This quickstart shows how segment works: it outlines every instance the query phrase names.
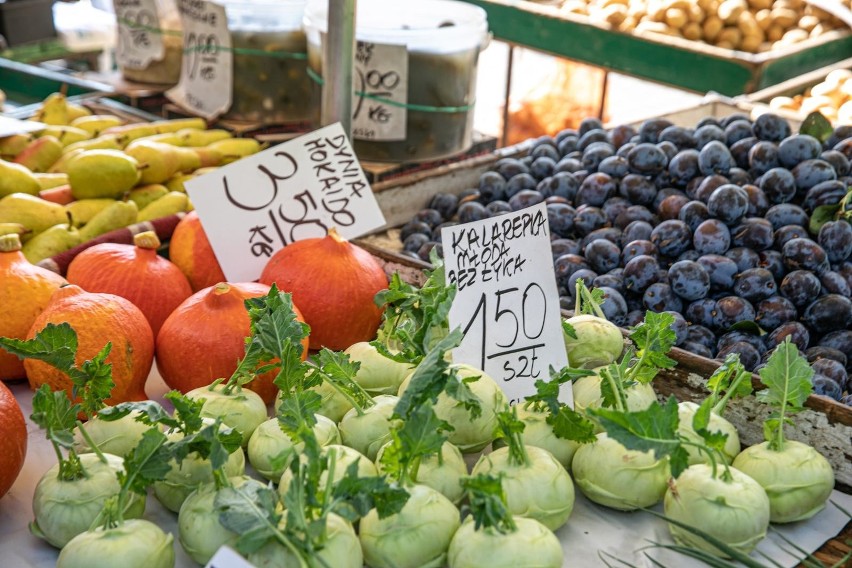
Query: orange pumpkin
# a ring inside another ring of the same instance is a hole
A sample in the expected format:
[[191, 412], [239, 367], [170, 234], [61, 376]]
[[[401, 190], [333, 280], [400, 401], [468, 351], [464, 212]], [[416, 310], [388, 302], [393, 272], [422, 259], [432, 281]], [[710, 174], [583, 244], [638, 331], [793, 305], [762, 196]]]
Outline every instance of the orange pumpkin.
[[[57, 290], [46, 308], [36, 319], [26, 338], [31, 339], [49, 323], [58, 324], [66, 322], [75, 330], [78, 338], [76, 361], [78, 366], [97, 355], [107, 342], [111, 342], [112, 346], [107, 362], [112, 364], [112, 373], [115, 386], [106, 404], [115, 404], [121, 402], [147, 400], [144, 387], [153, 362], [154, 350], [154, 340], [151, 328], [142, 312], [128, 300], [116, 295], [100, 293], [90, 293], [75, 285], [68, 285]], [[36, 389], [46, 383], [54, 390], [65, 390], [71, 398], [73, 385], [68, 376], [44, 362], [33, 360], [25, 360], [24, 365], [31, 388]]]
[[[25, 339], [36, 318], [48, 303], [54, 292], [61, 286], [67, 283], [64, 278], [55, 273], [32, 264], [21, 253], [21, 244], [18, 234], [0, 235], [0, 303], [3, 307], [3, 314], [0, 318], [0, 336], [18, 339]], [[0, 347], [0, 379], [4, 380], [25, 379], [26, 375], [23, 362]]]
[[[245, 339], [250, 333], [250, 319], [244, 304], [245, 299], [267, 295], [271, 287], [258, 283], [222, 283], [203, 289], [187, 299], [170, 315], [161, 328], [156, 340], [156, 356], [157, 368], [167, 385], [184, 393], [196, 388], [206, 386], [217, 379], [230, 377], [245, 353]], [[273, 401], [278, 390], [272, 382], [277, 373], [272, 370], [255, 378], [248, 386], [262, 397], [267, 404]], [[302, 360], [307, 357], [308, 342], [307, 338], [303, 342]], [[297, 308], [296, 315], [300, 321], [304, 321]]]
[[374, 302], [375, 293], [387, 288], [388, 282], [386, 274], [375, 258], [366, 251], [344, 239], [332, 228], [327, 236], [297, 241], [276, 252], [270, 259], [260, 276], [260, 282], [270, 285], [275, 282], [281, 290], [292, 294], [294, 304], [298, 305], [311, 329], [310, 346], [314, 350], [327, 347], [333, 350], [343, 350], [355, 343], [373, 339], [380, 324], [382, 311]]
[[91, 292], [114, 294], [129, 300], [140, 309], [147, 319], [155, 336], [166, 319], [177, 306], [192, 294], [189, 282], [177, 266], [157, 254], [160, 241], [154, 232], [149, 231], [135, 235], [133, 245], [113, 243], [104, 243], [93, 246], [78, 254], [68, 267], [67, 277], [69, 282]]
[[226, 280], [208, 239], [200, 222], [197, 212], [191, 211], [177, 225], [170, 240], [169, 249], [169, 255], [171, 260], [186, 276], [195, 292]]
[[13, 394], [4, 384], [0, 382], [0, 465], [0, 497], [4, 496], [14, 483], [23, 466], [27, 450], [27, 432], [26, 423], [22, 412]]

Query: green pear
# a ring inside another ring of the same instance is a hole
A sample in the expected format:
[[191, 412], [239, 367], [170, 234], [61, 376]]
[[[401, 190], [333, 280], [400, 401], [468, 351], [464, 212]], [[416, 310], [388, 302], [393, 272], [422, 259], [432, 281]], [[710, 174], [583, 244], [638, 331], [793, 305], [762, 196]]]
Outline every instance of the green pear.
[[74, 226], [66, 222], [67, 223], [58, 224], [51, 227], [35, 236], [23, 245], [22, 252], [30, 263], [35, 264], [43, 260], [55, 256], [83, 243], [80, 233]]
[[182, 129], [175, 134], [183, 141], [183, 146], [191, 146], [195, 147], [206, 146], [216, 141], [231, 138], [232, 134], [229, 131], [221, 129], [200, 130], [194, 129]]
[[33, 195], [37, 195], [41, 189], [41, 185], [30, 170], [22, 165], [11, 162], [0, 160], [0, 198], [7, 196], [14, 193], [21, 193]]
[[168, 216], [185, 211], [189, 202], [187, 195], [179, 192], [169, 192], [169, 193], [153, 202], [140, 211], [137, 218], [138, 222], [149, 221]]
[[134, 158], [120, 151], [114, 150], [88, 150], [81, 153], [70, 160], [67, 165], [67, 171], [74, 199], [100, 198], [109, 197], [117, 199], [136, 185], [140, 178], [140, 165]]
[[68, 178], [67, 174], [61, 173], [35, 173], [34, 176], [38, 181], [42, 190], [50, 189], [53, 188], [68, 184]]
[[17, 155], [13, 161], [26, 167], [33, 172], [45, 172], [61, 157], [64, 146], [55, 136], [46, 135], [35, 139], [21, 152]]
[[141, 138], [158, 134], [158, 132], [152, 124], [146, 123], [132, 123], [108, 128], [102, 131], [100, 135], [107, 134], [116, 134], [119, 138], [129, 142]]
[[64, 206], [48, 201], [32, 195], [21, 193], [14, 193], [0, 199], [0, 223], [19, 223], [23, 225], [33, 233], [39, 233], [54, 225], [67, 221], [67, 216]]
[[16, 134], [0, 138], [0, 157], [12, 159], [25, 149], [33, 139], [32, 135], [28, 134]]
[[114, 127], [123, 125], [124, 121], [116, 116], [110, 115], [91, 115], [81, 117], [72, 121], [71, 126], [84, 130], [90, 133], [92, 137], [96, 137], [100, 135], [103, 130]]
[[68, 125], [70, 121], [69, 118], [69, 112], [67, 99], [64, 94], [57, 92], [50, 95], [44, 100], [41, 107], [34, 118], [38, 121], [48, 125]]
[[79, 148], [69, 152], [67, 152], [62, 155], [57, 162], [50, 167], [46, 173], [67, 173], [67, 167], [69, 162], [75, 157], [84, 152], [85, 151]]
[[181, 159], [179, 154], [180, 148], [167, 144], [145, 140], [137, 140], [132, 142], [125, 148], [124, 152], [135, 159], [139, 163], [141, 170], [140, 184], [163, 183], [178, 171], [181, 164]]
[[116, 134], [108, 134], [70, 144], [63, 149], [63, 156], [78, 149], [88, 150], [101, 149], [121, 150], [125, 145]]
[[58, 140], [63, 146], [63, 148], [71, 144], [87, 140], [93, 136], [87, 131], [68, 125], [52, 125], [39, 132], [38, 136], [52, 136]]
[[79, 230], [84, 243], [101, 235], [114, 230], [126, 227], [137, 222], [138, 209], [136, 205], [133, 201], [116, 201], [106, 207], [92, 217], [88, 223]]
[[23, 225], [19, 223], [0, 223], [0, 236], [14, 234], [21, 236], [28, 232], [28, 229]]
[[261, 145], [257, 140], [249, 138], [229, 138], [216, 141], [206, 147], [219, 151], [223, 157], [222, 164], [227, 164], [256, 153], [261, 150]]
[[72, 222], [78, 228], [89, 223], [94, 216], [107, 207], [115, 203], [115, 200], [108, 198], [98, 198], [94, 199], [84, 199], [71, 202], [65, 206], [66, 210], [72, 215]]
[[164, 184], [169, 191], [177, 192], [186, 193], [184, 185], [185, 181], [196, 177], [195, 173], [190, 174], [178, 173], [168, 180]]
[[128, 195], [128, 199], [136, 203], [140, 211], [141, 211], [148, 205], [169, 193], [169, 190], [164, 186], [160, 184], [148, 184], [150, 185], [139, 186], [131, 190]]
[[145, 140], [148, 141], [158, 142], [175, 146], [184, 146], [183, 140], [175, 133], [161, 133], [137, 139], [137, 141]]
[[74, 120], [93, 115], [92, 111], [82, 105], [71, 102], [67, 102], [68, 116], [69, 125], [73, 125]]
[[197, 129], [202, 130], [208, 128], [205, 119], [194, 117], [192, 118], [187, 118], [166, 120], [156, 121], [151, 123], [158, 133], [170, 133], [177, 132], [184, 129]]

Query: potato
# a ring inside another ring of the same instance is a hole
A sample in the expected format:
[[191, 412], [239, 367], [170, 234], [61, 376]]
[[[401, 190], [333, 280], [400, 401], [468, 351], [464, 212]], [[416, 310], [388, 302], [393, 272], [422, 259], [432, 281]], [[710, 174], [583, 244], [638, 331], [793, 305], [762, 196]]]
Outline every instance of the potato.
[[690, 22], [698, 23], [699, 24], [703, 22], [706, 16], [705, 12], [696, 4], [690, 4], [687, 10], [687, 12]]
[[759, 10], [755, 15], [755, 19], [759, 26], [764, 32], [768, 30], [774, 23], [774, 19], [772, 16], [771, 11], [767, 9]]
[[811, 96], [803, 100], [800, 108], [803, 114], [807, 114], [823, 107], [831, 107], [832, 103], [831, 99], [827, 97], [817, 96]]
[[780, 110], [784, 109], [789, 110], [796, 110], [798, 107], [793, 98], [784, 96], [778, 96], [770, 100], [769, 104], [770, 110]]
[[687, 14], [684, 10], [677, 8], [669, 8], [666, 12], [665, 21], [668, 25], [674, 28], [679, 29], [686, 25], [688, 18]]
[[800, 18], [798, 23], [798, 27], [805, 30], [809, 32], [816, 26], [820, 23], [819, 18], [813, 15], [805, 15]]
[[760, 36], [754, 35], [744, 35], [739, 48], [740, 50], [752, 53], [758, 52], [763, 42], [762, 33]]
[[771, 11], [773, 19], [773, 24], [786, 30], [795, 24], [798, 20], [799, 16], [794, 10], [786, 8], [776, 8]]
[[748, 9], [745, 0], [726, 0], [718, 7], [718, 17], [727, 24], [736, 24], [741, 14]]
[[779, 40], [783, 37], [784, 33], [784, 28], [778, 25], [772, 25], [766, 32], [767, 40], [771, 42], [775, 42]]
[[722, 21], [718, 17], [711, 15], [706, 18], [702, 26], [704, 39], [707, 41], [712, 42], [716, 40], [724, 25]]
[[700, 24], [696, 22], [690, 22], [681, 29], [681, 32], [684, 38], [690, 40], [697, 40], [701, 39], [702, 35], [702, 28]]
[[736, 27], [726, 27], [721, 30], [717, 39], [717, 43], [722, 42], [728, 43], [732, 45], [736, 48], [739, 46], [742, 40], [742, 32]]
[[758, 10], [767, 9], [772, 8], [773, 0], [749, 0], [748, 3], [751, 9], [756, 11]]

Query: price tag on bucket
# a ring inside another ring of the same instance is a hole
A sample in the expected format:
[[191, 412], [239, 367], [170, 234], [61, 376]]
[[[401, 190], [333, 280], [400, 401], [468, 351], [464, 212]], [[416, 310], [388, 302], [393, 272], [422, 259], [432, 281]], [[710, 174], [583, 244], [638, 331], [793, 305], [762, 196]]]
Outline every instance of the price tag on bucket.
[[406, 45], [396, 45], [380, 44], [358, 41], [354, 64], [354, 90], [352, 126], [353, 138], [361, 140], [394, 141], [406, 139], [408, 68], [408, 54]]
[[178, 0], [177, 4], [183, 28], [184, 42], [184, 51], [179, 84], [165, 93], [168, 98], [186, 110], [210, 120], [228, 110], [231, 104], [232, 88], [232, 62], [231, 39], [228, 28], [225, 7], [207, 0]]
[[165, 52], [156, 0], [114, 0], [113, 4], [118, 28], [118, 43], [115, 55], [118, 65], [130, 69], [144, 69], [153, 61], [158, 61], [163, 59]]
[[[470, 364], [483, 370], [501, 386], [513, 404], [535, 392], [534, 383], [537, 379], [549, 380], [549, 366], [559, 369], [568, 364], [562, 331], [559, 301], [550, 248], [550, 235], [546, 207], [543, 203], [526, 209], [481, 221], [446, 228], [441, 232], [447, 283], [457, 285], [457, 294], [449, 313], [450, 329], [460, 327], [466, 333], [462, 343], [453, 353], [453, 362]], [[564, 385], [560, 398], [567, 404], [572, 404], [570, 385]]]
[[343, 238], [352, 239], [384, 226], [385, 219], [341, 125], [336, 123], [270, 148], [199, 177], [186, 181], [185, 186], [225, 275], [231, 283], [257, 280], [271, 255], [288, 244], [298, 240], [325, 236], [332, 226]]

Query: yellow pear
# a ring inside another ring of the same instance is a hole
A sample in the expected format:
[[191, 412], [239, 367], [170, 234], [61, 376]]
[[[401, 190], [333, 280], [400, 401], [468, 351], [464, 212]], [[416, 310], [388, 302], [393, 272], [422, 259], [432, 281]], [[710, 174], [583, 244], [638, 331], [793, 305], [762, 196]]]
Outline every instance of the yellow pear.
[[25, 149], [32, 140], [33, 136], [29, 134], [16, 134], [6, 137], [0, 138], [0, 158], [7, 159], [12, 159]]
[[85, 151], [81, 147], [68, 152], [63, 153], [61, 157], [48, 169], [46, 173], [67, 173], [67, 164], [74, 158]]
[[68, 125], [51, 125], [39, 133], [39, 136], [53, 136], [65, 147], [71, 144], [87, 140], [92, 137], [90, 133], [84, 130]]
[[66, 125], [70, 123], [68, 105], [66, 96], [58, 92], [50, 95], [44, 100], [41, 107], [35, 116], [35, 120], [50, 125]]
[[78, 149], [88, 150], [99, 149], [107, 149], [118, 150], [122, 149], [124, 145], [117, 135], [111, 134], [107, 134], [68, 145], [63, 149], [63, 153], [66, 154]]
[[175, 133], [168, 132], [166, 133], [156, 134], [142, 138], [136, 140], [142, 140], [153, 141], [168, 144], [174, 146], [183, 146], [185, 145], [182, 139]]
[[110, 115], [91, 115], [78, 118], [71, 122], [71, 126], [87, 131], [94, 137], [100, 136], [101, 132], [109, 128], [123, 125], [124, 121], [116, 116]]
[[33, 195], [37, 195], [41, 189], [41, 185], [30, 170], [24, 166], [11, 162], [0, 160], [0, 198], [7, 196], [14, 193], [23, 193]]
[[146, 123], [134, 123], [111, 127], [101, 131], [101, 134], [114, 134], [127, 143], [140, 138], [154, 135], [158, 133], [156, 129], [152, 124]]
[[48, 201], [32, 195], [20, 193], [14, 193], [0, 199], [0, 223], [19, 223], [33, 233], [39, 233], [52, 226], [67, 221], [67, 216], [64, 206]]
[[183, 141], [183, 146], [206, 146], [216, 141], [231, 138], [232, 134], [229, 131], [221, 129], [200, 130], [194, 129], [182, 129], [175, 134]]
[[169, 189], [160, 184], [148, 184], [150, 185], [139, 186], [131, 190], [128, 195], [128, 199], [135, 202], [140, 211], [144, 209], [148, 205], [169, 193]]
[[61, 173], [33, 173], [34, 176], [40, 184], [40, 188], [44, 190], [53, 188], [68, 184], [68, 178], [67, 174]]
[[77, 119], [93, 115], [92, 111], [82, 105], [71, 102], [67, 103], [68, 112], [68, 116], [69, 124], [71, 124]]
[[101, 211], [112, 204], [116, 203], [115, 199], [105, 198], [95, 198], [93, 199], [84, 199], [71, 202], [65, 206], [66, 210], [72, 215], [72, 222], [78, 228], [89, 223], [94, 216]]
[[257, 140], [249, 138], [231, 138], [215, 141], [206, 147], [216, 150], [222, 154], [223, 158], [222, 164], [227, 164], [253, 154], [261, 150], [261, 145]]
[[47, 135], [35, 139], [20, 153], [17, 155], [13, 161], [26, 167], [33, 172], [45, 172], [62, 156], [63, 145], [57, 138]]
[[121, 151], [108, 150], [92, 150], [84, 151], [70, 160], [67, 165], [67, 171], [74, 199], [98, 198], [109, 197], [117, 199], [137, 184], [140, 178], [139, 163], [132, 157]]
[[12, 234], [23, 235], [29, 231], [25, 226], [19, 223], [0, 223], [0, 236]]
[[144, 184], [159, 183], [167, 180], [178, 171], [181, 165], [181, 159], [179, 153], [180, 148], [167, 144], [145, 140], [134, 140], [124, 150], [125, 154], [132, 157], [138, 162], [141, 169], [140, 183]]
[[137, 217], [138, 209], [136, 205], [133, 201], [115, 201], [94, 215], [88, 223], [79, 230], [84, 243], [101, 235], [114, 230], [126, 227], [137, 222]]
[[178, 192], [171, 192], [151, 203], [140, 211], [137, 218], [138, 222], [150, 221], [156, 219], [185, 211], [188, 204], [188, 199], [186, 194]]
[[163, 133], [176, 132], [185, 129], [198, 129], [202, 130], [208, 128], [205, 119], [195, 117], [193, 118], [187, 118], [156, 121], [152, 123], [158, 133]]
[[21, 251], [30, 263], [35, 264], [47, 258], [49, 258], [66, 251], [82, 243], [81, 235], [77, 229], [72, 225], [67, 222], [55, 225], [36, 235], [22, 246]]

